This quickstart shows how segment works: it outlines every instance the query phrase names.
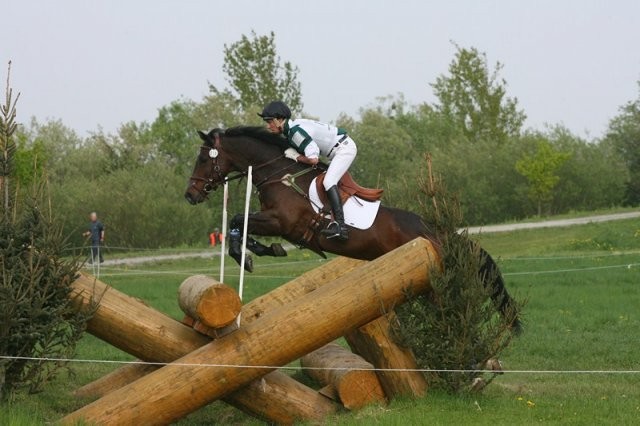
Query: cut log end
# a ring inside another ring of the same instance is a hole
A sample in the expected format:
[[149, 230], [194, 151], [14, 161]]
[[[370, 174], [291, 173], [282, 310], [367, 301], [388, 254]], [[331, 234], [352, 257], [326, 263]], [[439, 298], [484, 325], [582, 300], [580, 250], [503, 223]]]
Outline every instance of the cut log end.
[[346, 409], [355, 410], [373, 403], [386, 403], [385, 395], [379, 380], [373, 369], [373, 365], [367, 362], [363, 358], [336, 344], [331, 343], [303, 357], [301, 361], [306, 373], [320, 383], [326, 386], [319, 392], [328, 396], [334, 393]]
[[202, 275], [196, 275], [190, 277], [183, 281], [178, 291], [179, 297], [179, 304], [184, 313], [190, 316], [204, 325], [213, 328], [219, 328], [224, 327], [234, 322], [241, 310], [241, 301], [235, 290], [228, 286], [219, 282], [212, 278]]

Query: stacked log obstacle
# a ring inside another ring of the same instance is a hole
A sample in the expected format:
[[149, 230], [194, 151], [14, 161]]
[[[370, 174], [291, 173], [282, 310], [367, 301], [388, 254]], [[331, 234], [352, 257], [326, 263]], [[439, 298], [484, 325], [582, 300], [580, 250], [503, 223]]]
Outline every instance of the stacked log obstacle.
[[[270, 292], [255, 299], [242, 307], [241, 324], [246, 325], [257, 319], [265, 313], [305, 295], [332, 281], [366, 262], [361, 260], [339, 257], [316, 268], [307, 272]], [[147, 374], [150, 367], [154, 370], [160, 367], [137, 364], [122, 367], [97, 380], [95, 386], [89, 384], [85, 387], [96, 389], [89, 394], [99, 397], [130, 383]], [[97, 281], [97, 288], [91, 287], [87, 277], [82, 277], [75, 285], [77, 292], [83, 298], [82, 302], [85, 307], [90, 307], [92, 294], [100, 296], [108, 286]], [[109, 327], [110, 315], [105, 315], [102, 310], [110, 308], [106, 299], [107, 306], [101, 307], [100, 315], [95, 316], [89, 323], [88, 331], [111, 344], [110, 338], [99, 331]], [[189, 316], [183, 322], [200, 333], [210, 335], [215, 333], [207, 327], [201, 326]], [[153, 352], [149, 350], [147, 361], [156, 362], [166, 362], [173, 361], [179, 357], [168, 360], [164, 357], [154, 358]], [[127, 347], [127, 342], [123, 342], [118, 339], [114, 344], [120, 349], [130, 353]], [[128, 295], [118, 294], [119, 300], [123, 298], [129, 300]], [[151, 340], [156, 336], [152, 333], [145, 333]], [[118, 304], [116, 300], [111, 309], [117, 309]], [[136, 308], [121, 313], [125, 316]], [[204, 344], [209, 340], [199, 339]], [[110, 288], [110, 292], [119, 292]], [[165, 314], [160, 314], [162, 318], [166, 318]], [[155, 342], [149, 342], [149, 346], [153, 345]], [[170, 332], [176, 329], [172, 328]]]
[[[357, 267], [366, 263], [365, 261], [341, 257], [326, 263], [277, 288], [242, 307], [241, 324], [246, 325], [267, 312], [303, 296], [315, 290]], [[345, 336], [354, 352], [361, 355], [377, 369], [416, 369], [416, 363], [412, 353], [396, 344], [391, 334], [390, 320], [385, 317], [380, 317], [371, 323], [350, 332]], [[426, 392], [427, 383], [421, 372], [411, 371], [396, 371], [388, 372], [376, 371], [387, 397], [391, 398], [402, 395], [409, 396], [421, 396]], [[121, 367], [128, 371], [121, 375], [117, 370], [111, 374], [113, 379], [106, 377], [96, 387], [103, 392], [94, 396], [101, 396], [141, 377], [148, 372], [143, 365], [135, 367]], [[183, 322], [201, 333], [215, 338], [228, 333], [228, 329], [211, 329], [188, 317]], [[113, 383], [112, 387], [105, 387], [105, 383]], [[130, 380], [126, 380], [127, 374], [131, 375]], [[87, 387], [92, 388], [90, 383]], [[235, 328], [233, 323], [231, 329]], [[141, 372], [135, 370], [140, 368]]]
[[403, 301], [409, 288], [415, 295], [429, 289], [429, 270], [437, 261], [437, 253], [428, 241], [419, 238], [373, 261], [361, 266], [316, 290], [275, 310], [269, 311], [253, 322], [226, 336], [212, 342], [122, 388], [115, 391], [65, 417], [61, 422], [68, 424], [82, 420], [94, 423], [166, 424], [178, 419], [215, 400], [220, 398], [282, 366], [336, 339], [352, 328], [361, 326], [380, 316], [382, 312]]
[[[189, 327], [149, 307], [139, 300], [124, 294], [91, 277], [81, 275], [73, 284], [75, 299], [79, 305], [79, 309], [91, 309], [94, 299], [99, 299], [100, 303], [92, 318], [87, 325], [87, 331], [105, 341], [145, 361], [164, 363], [170, 363], [208, 343], [212, 340]], [[228, 403], [251, 415], [276, 423], [289, 424], [298, 419], [309, 420], [319, 420], [337, 411], [337, 405], [314, 390], [299, 383], [282, 372], [273, 371], [256, 384], [252, 384], [223, 399]], [[155, 365], [132, 364], [123, 367], [106, 376], [79, 389], [76, 393], [82, 396], [103, 396], [136, 380], [157, 369]]]
[[361, 408], [366, 405], [385, 402], [385, 395], [377, 375], [375, 374], [373, 365], [362, 358], [343, 347], [334, 343], [330, 343], [319, 349], [308, 354], [301, 358], [301, 364], [306, 374], [328, 388], [328, 392], [321, 389], [320, 393], [332, 395], [336, 395], [345, 408], [352, 410]]

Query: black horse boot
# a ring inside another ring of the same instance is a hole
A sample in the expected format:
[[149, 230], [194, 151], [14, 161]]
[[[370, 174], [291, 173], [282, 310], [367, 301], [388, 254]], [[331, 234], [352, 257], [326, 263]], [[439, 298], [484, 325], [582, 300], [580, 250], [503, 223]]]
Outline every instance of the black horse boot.
[[[228, 251], [230, 256], [236, 261], [238, 265], [241, 265], [242, 255], [242, 235], [240, 229], [232, 228], [229, 233], [229, 247]], [[253, 259], [249, 254], [245, 254], [245, 262], [244, 269], [248, 272], [253, 272]]]
[[320, 233], [330, 239], [336, 238], [343, 241], [348, 239], [348, 230], [344, 221], [344, 215], [339, 193], [337, 186], [335, 185], [327, 190], [327, 194], [333, 213], [334, 220], [328, 225], [326, 229], [321, 230]]

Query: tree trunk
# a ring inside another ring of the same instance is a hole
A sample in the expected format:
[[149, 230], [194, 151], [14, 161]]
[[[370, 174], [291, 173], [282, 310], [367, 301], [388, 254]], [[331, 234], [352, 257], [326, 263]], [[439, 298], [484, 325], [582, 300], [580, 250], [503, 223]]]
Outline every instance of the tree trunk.
[[242, 304], [240, 299], [236, 291], [230, 287], [204, 275], [196, 275], [185, 279], [178, 289], [178, 296], [179, 305], [183, 312], [204, 325], [215, 329], [224, 327], [234, 322], [240, 312]]
[[[378, 369], [417, 369], [417, 364], [414, 356], [410, 349], [402, 347], [394, 340], [392, 327], [398, 326], [398, 319], [392, 310], [390, 313], [346, 334], [345, 337], [353, 351], [371, 363]], [[420, 397], [426, 393], [428, 385], [423, 373], [415, 371], [376, 371], [386, 395], [390, 399], [400, 396], [407, 396]]]
[[[424, 239], [418, 238], [383, 256], [358, 268], [315, 291], [278, 309], [267, 313], [254, 322], [187, 355], [172, 364], [162, 368], [74, 412], [62, 419], [62, 423], [70, 424], [83, 419], [88, 423], [109, 424], [168, 424], [268, 373], [278, 366], [284, 365], [340, 337], [349, 329], [363, 325], [378, 317], [382, 311], [404, 301], [408, 288], [416, 295], [429, 289], [429, 272], [437, 255], [431, 243]], [[238, 368], [250, 365], [256, 367]]]
[[301, 363], [305, 373], [321, 384], [333, 388], [345, 408], [352, 410], [358, 409], [373, 403], [385, 403], [385, 396], [379, 380], [373, 369], [373, 365], [347, 349], [334, 343], [330, 343], [319, 349], [308, 354], [301, 358]]
[[[209, 343], [210, 339], [177, 321], [149, 307], [139, 300], [124, 294], [91, 277], [82, 274], [73, 284], [73, 296], [80, 309], [90, 309], [94, 301], [99, 301], [100, 305], [87, 325], [88, 332], [117, 347], [145, 361], [158, 362], [171, 362]], [[318, 392], [297, 382], [292, 378], [278, 371], [274, 371], [263, 379], [266, 386], [252, 386], [246, 387], [225, 398], [226, 402], [249, 413], [276, 423], [290, 424], [297, 419], [310, 420], [319, 420], [335, 412], [338, 406], [325, 398], [319, 398]], [[108, 375], [79, 389], [87, 388], [86, 395], [102, 396], [133, 382], [146, 374], [149, 368], [155, 370], [154, 366], [136, 364], [122, 367]], [[315, 401], [316, 406], [311, 411], [306, 403], [297, 403], [306, 400]], [[290, 402], [285, 403], [286, 399], [283, 395], [293, 395]], [[262, 391], [263, 387], [270, 389], [269, 394]]]

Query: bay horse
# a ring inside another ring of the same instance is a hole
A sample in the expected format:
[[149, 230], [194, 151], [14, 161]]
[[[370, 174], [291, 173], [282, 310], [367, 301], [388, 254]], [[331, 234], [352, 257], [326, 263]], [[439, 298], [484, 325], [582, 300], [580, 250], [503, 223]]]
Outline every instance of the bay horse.
[[[248, 167], [252, 165], [252, 183], [257, 190], [261, 210], [248, 216], [248, 235], [272, 236], [278, 236], [302, 248], [307, 248], [324, 257], [326, 252], [364, 260], [372, 260], [418, 237], [429, 239], [436, 248], [440, 247], [437, 235], [417, 214], [396, 208], [381, 205], [371, 228], [363, 230], [350, 227], [348, 240], [327, 239], [317, 231], [326, 224], [323, 217], [313, 210], [308, 193], [312, 180], [326, 170], [326, 166], [320, 163], [314, 167], [298, 163], [284, 156], [283, 152], [289, 145], [282, 136], [268, 132], [265, 128], [241, 126], [225, 130], [214, 129], [207, 133], [197, 132], [203, 142], [185, 193], [186, 199], [192, 206], [205, 201], [210, 193], [226, 182], [247, 176]], [[483, 261], [480, 271], [485, 285], [493, 289], [491, 297], [498, 310], [504, 315], [514, 311], [517, 305], [508, 293], [497, 265], [487, 252], [480, 248]], [[229, 253], [240, 265], [241, 257], [241, 237], [239, 230], [243, 227], [244, 215], [238, 214], [230, 220]], [[280, 244], [265, 245], [248, 236], [247, 248], [258, 256], [286, 256], [286, 252]], [[515, 314], [512, 324], [513, 331], [520, 332], [521, 323]], [[245, 268], [251, 272], [253, 268], [251, 260], [248, 256], [245, 260]]]

